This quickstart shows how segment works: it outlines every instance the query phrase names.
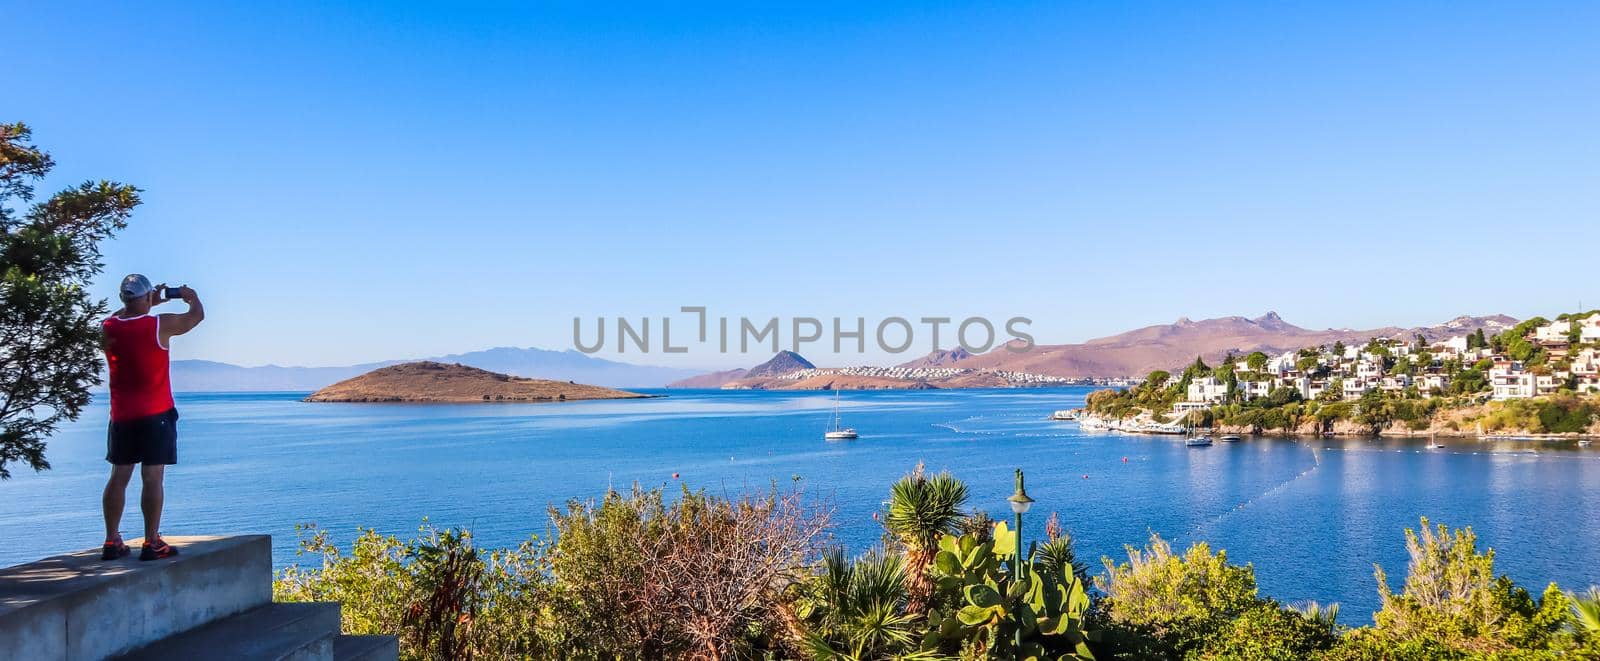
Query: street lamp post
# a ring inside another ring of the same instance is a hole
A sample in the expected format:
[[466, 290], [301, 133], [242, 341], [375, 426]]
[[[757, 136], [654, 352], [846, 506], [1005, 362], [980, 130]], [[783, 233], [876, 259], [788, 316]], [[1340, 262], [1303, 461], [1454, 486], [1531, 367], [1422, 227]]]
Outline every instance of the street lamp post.
[[[1007, 499], [1015, 516], [1015, 555], [1013, 561], [1014, 581], [1024, 581], [1026, 563], [1023, 556], [1022, 525], [1023, 516], [1030, 508], [1034, 500], [1027, 495], [1024, 486], [1024, 476], [1022, 469], [1016, 469], [1016, 492]], [[1014, 643], [1016, 659], [1022, 659], [1022, 649], [1023, 625], [1019, 613], [1015, 614], [1017, 620], [1014, 632]]]

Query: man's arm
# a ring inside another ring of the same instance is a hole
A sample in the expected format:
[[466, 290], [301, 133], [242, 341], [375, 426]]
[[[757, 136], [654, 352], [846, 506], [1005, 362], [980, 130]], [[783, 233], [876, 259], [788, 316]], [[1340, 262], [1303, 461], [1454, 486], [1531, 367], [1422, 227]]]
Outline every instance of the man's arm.
[[176, 313], [160, 314], [158, 318], [161, 344], [168, 347], [171, 337], [187, 333], [199, 324], [204, 318], [204, 308], [197, 295], [193, 289], [183, 285], [179, 290], [182, 299], [190, 308], [184, 313]]

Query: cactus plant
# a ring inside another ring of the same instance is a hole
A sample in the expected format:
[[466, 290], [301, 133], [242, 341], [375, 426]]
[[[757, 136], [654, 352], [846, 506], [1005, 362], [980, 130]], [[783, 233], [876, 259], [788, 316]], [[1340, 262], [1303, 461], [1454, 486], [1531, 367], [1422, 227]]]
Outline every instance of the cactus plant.
[[[1015, 533], [1004, 522], [995, 525], [991, 541], [980, 541], [972, 534], [942, 537], [933, 563], [939, 593], [951, 596], [949, 607], [923, 644], [928, 648], [945, 647], [994, 658], [1022, 657], [1032, 659], [1094, 659], [1086, 643], [1095, 636], [1084, 628], [1084, 615], [1090, 605], [1086, 585], [1071, 569], [1041, 557], [1036, 548], [1030, 550], [1024, 580], [1014, 578]], [[1018, 626], [1022, 632], [1022, 650], [1015, 650], [1012, 641]]]

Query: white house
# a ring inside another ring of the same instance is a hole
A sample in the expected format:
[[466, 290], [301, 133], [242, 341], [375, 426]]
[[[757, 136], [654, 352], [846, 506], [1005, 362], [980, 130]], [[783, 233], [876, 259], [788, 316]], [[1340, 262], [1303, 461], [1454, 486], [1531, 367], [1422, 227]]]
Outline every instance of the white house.
[[1579, 321], [1580, 328], [1580, 342], [1589, 342], [1600, 341], [1600, 312], [1589, 316]]
[[1496, 400], [1503, 400], [1533, 397], [1535, 393], [1533, 375], [1522, 370], [1521, 364], [1516, 362], [1503, 361], [1498, 363], [1489, 371], [1489, 378], [1493, 393], [1492, 397]]
[[1214, 377], [1202, 377], [1192, 380], [1187, 389], [1187, 401], [1194, 402], [1220, 403], [1225, 399], [1227, 392], [1227, 384]]
[[1385, 391], [1399, 391], [1403, 390], [1411, 384], [1411, 379], [1408, 375], [1402, 374], [1382, 377], [1380, 388]]
[[1571, 356], [1571, 365], [1570, 370], [1572, 374], [1580, 376], [1587, 376], [1600, 375], [1600, 351], [1593, 348], [1588, 348]]
[[1449, 387], [1449, 379], [1445, 376], [1441, 374], [1426, 374], [1418, 376], [1415, 380], [1414, 383], [1421, 392], [1425, 394], [1432, 392], [1434, 389], [1443, 390]]
[[1571, 326], [1571, 321], [1556, 321], [1537, 327], [1534, 331], [1534, 340], [1543, 343], [1562, 343], [1567, 342]]
[[1444, 354], [1452, 356], [1457, 356], [1465, 353], [1468, 348], [1468, 340], [1466, 336], [1457, 336], [1436, 344], [1432, 348], [1434, 354]]
[[1275, 383], [1271, 380], [1263, 380], [1259, 381], [1241, 381], [1238, 385], [1243, 394], [1246, 399], [1253, 399], [1267, 397], [1270, 393]]
[[1343, 380], [1343, 388], [1342, 397], [1347, 400], [1358, 399], [1368, 390], [1376, 387], [1376, 383], [1360, 378], [1352, 378]]

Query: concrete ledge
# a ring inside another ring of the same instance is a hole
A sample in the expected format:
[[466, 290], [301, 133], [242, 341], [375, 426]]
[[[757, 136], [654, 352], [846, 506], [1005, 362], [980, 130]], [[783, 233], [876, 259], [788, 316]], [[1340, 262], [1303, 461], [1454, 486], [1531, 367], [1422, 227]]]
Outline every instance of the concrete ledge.
[[114, 561], [100, 561], [98, 549], [52, 557], [0, 570], [0, 641], [5, 641], [4, 655], [15, 659], [62, 660], [98, 659], [123, 653], [174, 634], [271, 602], [271, 536], [253, 535], [228, 537], [167, 537], [167, 541], [181, 549], [178, 557], [148, 562], [137, 561], [140, 540], [131, 540], [132, 556]]
[[333, 661], [397, 661], [399, 652], [398, 640], [395, 636], [381, 635], [340, 635], [333, 641]]
[[231, 659], [269, 661], [293, 659], [315, 659], [325, 661], [333, 658], [334, 642], [341, 625], [339, 603], [272, 603], [243, 612], [167, 638], [118, 657], [116, 661], [170, 661], [174, 659]]

